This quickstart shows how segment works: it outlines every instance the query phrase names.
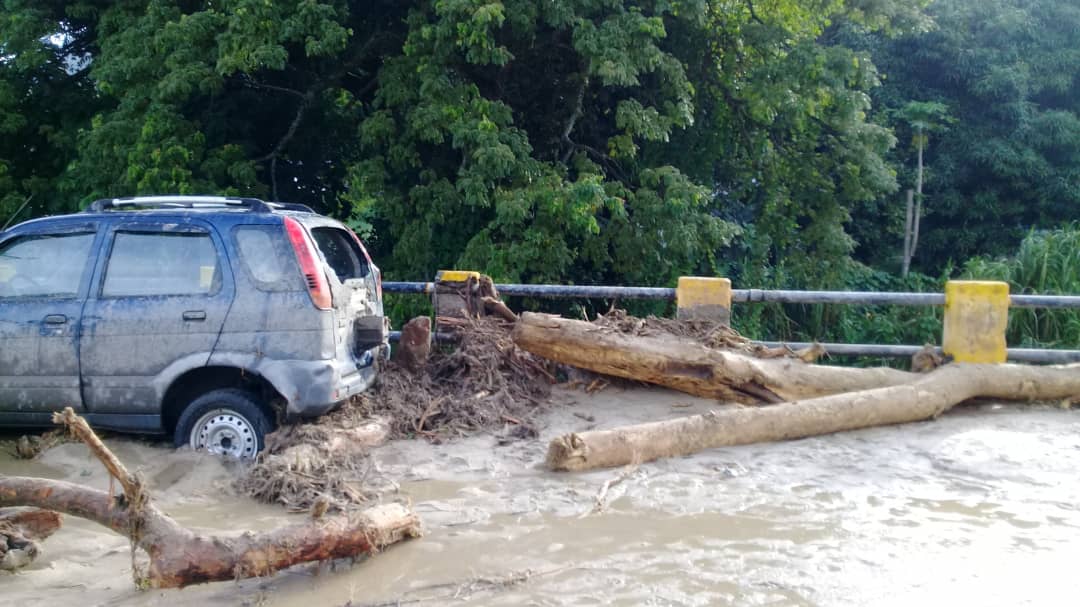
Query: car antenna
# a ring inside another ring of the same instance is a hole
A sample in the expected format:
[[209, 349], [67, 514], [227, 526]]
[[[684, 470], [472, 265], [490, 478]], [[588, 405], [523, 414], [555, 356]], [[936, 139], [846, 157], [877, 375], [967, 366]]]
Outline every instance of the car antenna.
[[7, 221], [0, 230], [1, 232], [7, 229], [14, 220], [26, 207], [33, 198], [35, 194], [31, 194], [26, 198], [22, 204], [15, 213], [11, 215]]

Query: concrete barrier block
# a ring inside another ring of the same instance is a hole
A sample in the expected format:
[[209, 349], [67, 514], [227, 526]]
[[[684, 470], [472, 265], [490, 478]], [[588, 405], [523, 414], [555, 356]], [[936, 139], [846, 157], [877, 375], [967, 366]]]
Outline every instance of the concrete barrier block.
[[946, 299], [942, 346], [944, 352], [958, 362], [985, 363], [1002, 363], [1006, 361], [1006, 341], [1005, 334], [1008, 322], [1009, 288], [1007, 283], [994, 281], [948, 281], [945, 290]]
[[730, 322], [731, 308], [731, 282], [729, 278], [706, 277], [680, 277], [676, 288], [677, 317], [681, 319], [702, 319], [715, 320], [726, 325]]

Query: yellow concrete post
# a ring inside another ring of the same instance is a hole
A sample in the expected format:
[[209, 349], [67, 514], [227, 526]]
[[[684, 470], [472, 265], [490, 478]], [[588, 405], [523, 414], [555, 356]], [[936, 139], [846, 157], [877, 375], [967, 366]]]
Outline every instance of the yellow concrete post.
[[680, 277], [676, 291], [677, 317], [681, 319], [708, 319], [718, 321], [726, 325], [730, 323], [731, 305], [731, 281], [727, 278], [705, 277]]
[[992, 281], [948, 281], [945, 290], [946, 300], [943, 333], [943, 352], [958, 362], [987, 363], [1001, 363], [1006, 361], [1006, 344], [1005, 333], [1008, 321], [1009, 293], [1008, 283]]
[[466, 291], [470, 277], [475, 285], [481, 276], [477, 271], [442, 270], [437, 273], [432, 294], [432, 302], [436, 320], [436, 330], [439, 330], [439, 319], [443, 317], [466, 317], [468, 313]]

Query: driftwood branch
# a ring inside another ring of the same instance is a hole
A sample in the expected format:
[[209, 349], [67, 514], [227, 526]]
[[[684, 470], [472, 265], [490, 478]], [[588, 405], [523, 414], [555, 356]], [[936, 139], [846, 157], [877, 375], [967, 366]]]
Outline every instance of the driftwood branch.
[[372, 554], [386, 546], [420, 534], [420, 521], [408, 507], [398, 504], [385, 504], [357, 514], [323, 518], [264, 533], [225, 537], [201, 535], [183, 527], [159, 510], [136, 476], [131, 475], [79, 417], [68, 408], [57, 418], [85, 442], [123, 488], [123, 496], [62, 481], [24, 477], [0, 477], [0, 507], [31, 506], [91, 520], [131, 539], [133, 546], [145, 551], [150, 560], [146, 572], [136, 572], [136, 582], [150, 587], [165, 588], [267, 575], [296, 564]]
[[746, 404], [774, 403], [909, 383], [921, 375], [886, 368], [865, 369], [811, 365], [794, 358], [759, 358], [739, 352], [708, 348], [695, 342], [668, 337], [632, 336], [592, 323], [549, 315], [525, 312], [514, 328], [513, 339], [519, 347], [550, 360], [599, 373], [657, 384], [698, 396]]
[[618, 466], [695, 453], [711, 448], [800, 438], [871, 427], [912, 422], [935, 418], [959, 403], [979, 397], [1013, 400], [1058, 400], [1080, 396], [1080, 365], [1045, 367], [1005, 365], [949, 364], [906, 384], [826, 396], [761, 408], [742, 408], [613, 429], [570, 434], [554, 439], [549, 446], [546, 464], [553, 469], [569, 471]]
[[120, 484], [128, 504], [138, 506], [142, 501], [144, 496], [142, 480], [129, 472], [123, 464], [104, 444], [89, 426], [85, 419], [75, 414], [72, 408], [68, 407], [61, 411], [53, 414], [53, 423], [64, 426], [72, 436], [84, 443], [95, 457], [104, 465], [112, 479], [116, 479]]
[[695, 416], [612, 429], [568, 434], [550, 442], [546, 464], [555, 470], [577, 470], [625, 465], [690, 454], [717, 447], [800, 438], [850, 430], [931, 419], [961, 402], [980, 397], [1008, 400], [1059, 400], [1080, 397], [1080, 365], [1045, 367], [1010, 365], [941, 364], [946, 361], [939, 356], [921, 366], [930, 373], [909, 373], [886, 368], [865, 369], [809, 364], [797, 358], [758, 358], [746, 352], [708, 347], [673, 335], [627, 335], [616, 328], [548, 315], [524, 313], [514, 328], [514, 342], [523, 349], [553, 361], [596, 372], [657, 384], [699, 396], [743, 404], [783, 403], [760, 407], [736, 408]]

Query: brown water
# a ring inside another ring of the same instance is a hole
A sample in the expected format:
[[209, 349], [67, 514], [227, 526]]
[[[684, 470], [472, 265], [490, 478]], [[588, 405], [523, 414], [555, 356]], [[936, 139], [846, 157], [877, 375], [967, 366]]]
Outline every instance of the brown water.
[[[1080, 413], [1046, 407], [986, 405], [954, 411], [935, 422], [869, 430], [791, 442], [719, 449], [694, 456], [642, 465], [609, 489], [604, 510], [592, 514], [598, 490], [620, 470], [558, 475], [539, 468], [548, 439], [563, 432], [703, 412], [713, 404], [661, 390], [608, 390], [595, 395], [563, 394], [558, 398], [576, 401], [547, 415], [540, 439], [498, 446], [496, 436], [479, 436], [439, 446], [413, 441], [393, 443], [377, 451], [378, 472], [401, 483], [387, 499], [410, 499], [426, 524], [427, 535], [357, 564], [298, 568], [269, 579], [207, 585], [178, 591], [137, 592], [130, 581], [127, 541], [91, 523], [68, 517], [65, 528], [44, 543], [45, 556], [19, 575], [0, 574], [0, 596], [10, 605], [256, 605], [302, 607], [422, 600], [421, 604], [508, 605], [1074, 605], [1080, 592], [1080, 577], [1074, 573], [1080, 558]], [[255, 504], [227, 493], [228, 481], [237, 471], [214, 459], [129, 440], [111, 440], [120, 457], [150, 477], [160, 504], [183, 523], [213, 531], [269, 528], [291, 520], [277, 508]], [[37, 474], [106, 487], [106, 476], [80, 445], [63, 445], [32, 464], [0, 458], [0, 474]]]

